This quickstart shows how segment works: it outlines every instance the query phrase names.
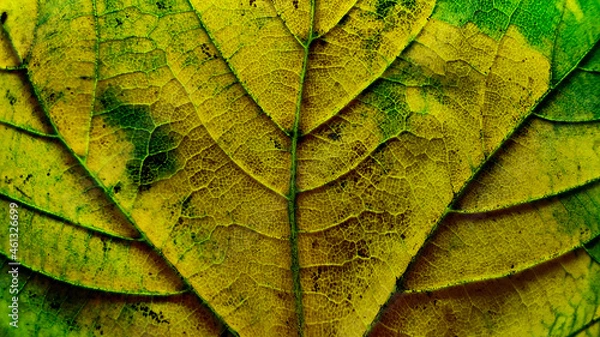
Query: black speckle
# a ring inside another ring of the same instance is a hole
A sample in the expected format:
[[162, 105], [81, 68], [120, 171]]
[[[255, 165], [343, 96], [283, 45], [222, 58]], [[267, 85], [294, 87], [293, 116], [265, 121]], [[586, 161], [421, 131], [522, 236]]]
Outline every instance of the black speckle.
[[132, 308], [136, 311], [141, 311], [143, 316], [152, 318], [156, 323], [161, 324], [161, 323], [170, 324], [169, 320], [165, 319], [163, 313], [161, 312], [157, 313], [152, 310], [147, 306], [143, 304], [138, 304], [136, 305], [132, 305]]
[[156, 4], [157, 8], [162, 11], [165, 10], [171, 10], [172, 6], [169, 6], [165, 5], [164, 1], [157, 1]]
[[33, 176], [32, 174], [28, 174], [24, 180], [23, 183], [26, 184]]
[[218, 55], [216, 54], [212, 54], [211, 55], [209, 46], [205, 43], [203, 43], [200, 45], [201, 51], [207, 58], [208, 59], [213, 59], [217, 58]]
[[327, 135], [329, 139], [336, 141], [340, 140], [341, 137], [340, 137], [339, 133], [338, 133], [334, 131], [335, 132], [332, 132]]
[[278, 141], [277, 140], [270, 137], [269, 139], [273, 142], [275, 148], [279, 150], [282, 150], [283, 148], [282, 144]]
[[122, 187], [120, 182], [116, 184], [113, 188], [114, 193], [117, 194], [121, 191]]
[[6, 22], [7, 18], [7, 16], [8, 16], [6, 12], [3, 12], [0, 17], [0, 24], [4, 24]]
[[107, 240], [106, 238], [101, 238], [101, 240], [103, 247], [102, 249], [105, 253], [111, 250], [111, 249], [112, 248], [108, 247]]
[[293, 0], [292, 2], [295, 9], [298, 9], [299, 7], [299, 1], [297, 0]]
[[46, 101], [49, 106], [52, 105], [64, 97], [64, 93], [62, 92], [55, 92], [53, 91], [49, 88], [43, 88], [41, 92], [41, 97]]
[[185, 212], [189, 209], [191, 202], [191, 196], [186, 197], [182, 203], [182, 211]]
[[8, 100], [10, 105], [12, 106], [17, 102], [17, 98], [9, 91], [11, 90], [7, 90], [5, 96]]

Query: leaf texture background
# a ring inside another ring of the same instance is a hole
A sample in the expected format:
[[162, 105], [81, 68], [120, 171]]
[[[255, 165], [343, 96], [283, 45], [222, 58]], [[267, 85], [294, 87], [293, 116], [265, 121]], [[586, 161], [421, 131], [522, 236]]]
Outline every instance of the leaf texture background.
[[[9, 1], [0, 2], [0, 217], [8, 223], [10, 202], [19, 204], [19, 329], [0, 325], [1, 336], [595, 336], [599, 334], [600, 304], [600, 76], [600, 3], [596, 0], [491, 1], [409, 0], [221, 0], [73, 0]], [[9, 305], [9, 231], [0, 231], [2, 266], [0, 305], [6, 319]]]

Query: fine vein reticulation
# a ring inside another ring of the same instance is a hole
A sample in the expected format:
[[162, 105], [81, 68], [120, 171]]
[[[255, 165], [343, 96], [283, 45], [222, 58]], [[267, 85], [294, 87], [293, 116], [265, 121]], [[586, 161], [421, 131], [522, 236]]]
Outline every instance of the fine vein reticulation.
[[[166, 292], [162, 290], [156, 293], [141, 291], [135, 291], [131, 292], [125, 291], [122, 293], [146, 296], [171, 296], [190, 292], [194, 294], [200, 302], [204, 306], [209, 310], [229, 334], [233, 336], [238, 336], [237, 332], [228, 326], [227, 322], [205, 301], [189, 283], [185, 277], [181, 275], [177, 268], [164, 256], [162, 252], [147, 236], [137, 225], [128, 212], [116, 201], [111, 193], [105, 193], [109, 190], [104, 184], [87, 166], [83, 157], [73, 152], [67, 141], [63, 138], [48, 111], [29, 73], [27, 65], [28, 60], [23, 60], [19, 54], [10, 37], [2, 25], [0, 25], [1, 33], [6, 34], [16, 58], [22, 63], [18, 66], [6, 71], [21, 71], [25, 73], [25, 77], [30, 87], [46, 118], [44, 122], [50, 124], [53, 133], [48, 135], [35, 130], [29, 130], [26, 128], [16, 127], [16, 129], [39, 136], [48, 137], [56, 139], [60, 142], [62, 146], [84, 171], [86, 176], [93, 181], [93, 184], [102, 188], [107, 198], [127, 220], [128, 224], [132, 225], [135, 229], [136, 234], [139, 238], [117, 237], [122, 240], [134, 240], [142, 242], [146, 244], [150, 247], [150, 251], [160, 257], [178, 276], [178, 277], [162, 281], [176, 286], [181, 280], [184, 285], [181, 289], [173, 289]], [[1, 195], [9, 200], [13, 200], [30, 207], [36, 210], [35, 206], [28, 206], [26, 200], [22, 200], [14, 199], [3, 193]], [[114, 236], [114, 234], [103, 233], [101, 229], [87, 227], [90, 231]], [[46, 213], [55, 218], [62, 220], [60, 216], [46, 211], [41, 211], [42, 214]], [[84, 285], [85, 288], [106, 291], [109, 293], [112, 291], [102, 288], [96, 288]], [[96, 4], [94, 0], [93, 4], [95, 25], [97, 25], [96, 10]], [[48, 273], [40, 270], [40, 273], [56, 278], [53, 273]], [[123, 271], [130, 274], [133, 270], [127, 270], [127, 267], [123, 267]], [[29, 265], [25, 261], [24, 266], [30, 267], [34, 271], [37, 269]], [[72, 283], [67, 280], [58, 278], [68, 284]], [[94, 68], [97, 75], [97, 63]], [[96, 79], [94, 79], [94, 89], [96, 85]], [[115, 276], [105, 276], [108, 279]], [[12, 127], [11, 123], [2, 122], [8, 124]], [[73, 284], [78, 286], [83, 286], [80, 284]], [[82, 225], [76, 224], [77, 228]], [[198, 313], [203, 315], [202, 310]], [[83, 263], [90, 263], [89, 260]], [[182, 302], [187, 300], [182, 299]], [[66, 223], [71, 222], [67, 220]]]
[[[580, 93], [597, 83], [600, 28], [590, 20], [600, 9], [597, 3], [582, 1], [548, 1], [542, 5], [514, 2], [488, 6], [459, 1], [429, 1], [337, 0], [328, 5], [321, 1], [163, 1], [126, 5], [93, 0], [89, 6], [62, 7], [68, 25], [60, 28], [53, 2], [43, 3], [31, 49], [21, 56], [12, 38], [7, 38], [14, 61], [4, 68], [7, 108], [24, 100], [15, 91], [32, 92], [31, 124], [0, 110], [0, 135], [10, 149], [0, 185], [1, 201], [19, 201], [24, 207], [23, 229], [35, 235], [22, 243], [32, 251], [23, 263], [34, 272], [62, 282], [63, 289], [84, 289], [93, 307], [103, 294], [118, 303], [106, 313], [143, 311], [157, 329], [183, 328], [188, 320], [173, 324], [175, 315], [195, 318], [202, 335], [392, 336], [482, 332], [503, 336], [526, 330], [533, 335], [573, 335], [597, 328], [598, 241], [600, 232], [597, 145], [597, 92]], [[73, 328], [103, 330], [82, 301], [69, 323]], [[29, 305], [48, 282], [36, 276], [24, 292]], [[49, 79], [44, 70], [72, 65], [68, 74]], [[545, 303], [536, 302], [531, 287], [553, 296]], [[54, 158], [43, 162], [32, 149]], [[507, 325], [502, 316], [525, 320]], [[65, 47], [75, 56], [63, 63]], [[49, 194], [57, 182], [63, 195]], [[67, 268], [70, 263], [83, 267], [81, 273]], [[441, 324], [422, 326], [422, 317]], [[166, 330], [158, 333], [183, 334], [185, 330]], [[23, 161], [45, 164], [28, 168]], [[549, 18], [540, 24], [530, 16]], [[485, 292], [496, 287], [502, 296]], [[578, 108], [565, 114], [566, 105]], [[66, 252], [52, 257], [44, 252]]]

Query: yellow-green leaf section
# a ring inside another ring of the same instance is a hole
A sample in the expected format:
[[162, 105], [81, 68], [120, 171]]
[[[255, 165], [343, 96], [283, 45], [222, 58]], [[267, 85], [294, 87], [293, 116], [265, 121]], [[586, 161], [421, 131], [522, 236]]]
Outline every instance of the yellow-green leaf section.
[[[190, 0], [211, 39], [237, 77], [241, 85], [245, 87], [250, 95], [267, 115], [269, 115], [278, 126], [287, 131], [293, 128], [296, 99], [301, 88], [301, 74], [303, 66], [303, 47], [292, 34], [278, 15], [273, 2], [268, 0], [239, 1], [235, 0], [216, 0], [212, 1]], [[310, 17], [310, 8], [306, 15]]]
[[[289, 179], [289, 140], [259, 109], [238, 83], [202, 28], [195, 14], [189, 11], [162, 16], [158, 19], [133, 7], [113, 7], [107, 14], [99, 18], [100, 34], [108, 39], [99, 46], [104, 65], [99, 68], [98, 99], [92, 120], [89, 163], [111, 186], [121, 181], [125, 186], [130, 178], [143, 184], [175, 170], [176, 166], [172, 159], [171, 169], [164, 168], [162, 172], [148, 173], [143, 162], [154, 160], [144, 156], [163, 156], [180, 142], [183, 136], [201, 122], [218, 145], [247, 173], [276, 192], [285, 193]], [[129, 144], [113, 141], [118, 134], [135, 140]], [[125, 152], [128, 161], [117, 163], [111, 159]], [[123, 190], [129, 200], [136, 193], [128, 187]], [[164, 10], [154, 6], [154, 11], [160, 13]], [[136, 122], [134, 116], [145, 116]], [[129, 19], [137, 25], [127, 24]], [[128, 173], [137, 172], [133, 177]], [[120, 118], [128, 115], [132, 118]]]
[[482, 33], [472, 23], [460, 28], [432, 19], [415, 41], [390, 67], [383, 76], [334, 119], [308, 136], [299, 148], [299, 169], [298, 185], [304, 190], [318, 187], [349, 172], [383, 143], [396, 137], [411, 134], [443, 143], [449, 154], [451, 180], [456, 193], [487, 153], [498, 145], [548, 88], [549, 61], [534, 50], [525, 49], [526, 40], [513, 28], [498, 42]]
[[[0, 335], [20, 337], [41, 336], [146, 336], [150, 335], [169, 336], [193, 336], [206, 337], [227, 336], [222, 325], [192, 296], [188, 294], [155, 298], [140, 296], [128, 296], [88, 290], [62, 283], [32, 272], [21, 266], [19, 272], [23, 282], [18, 295], [20, 308], [18, 328], [14, 328], [5, 323], [0, 328]], [[5, 308], [12, 304], [12, 296], [7, 290], [0, 293], [0, 304]], [[2, 257], [2, 275], [7, 274], [12, 267]], [[0, 285], [1, 289], [8, 289], [11, 278], [2, 277]]]
[[36, 22], [31, 19], [36, 17], [38, 5], [37, 1], [31, 0], [24, 0], [19, 2], [11, 1], [4, 1], [0, 6], [0, 22], [2, 25], [2, 30], [0, 33], [0, 69], [5, 68], [18, 67], [24, 59], [28, 57], [34, 37], [34, 33]]
[[476, 212], [504, 208], [558, 194], [600, 179], [600, 149], [597, 144], [600, 139], [600, 123], [569, 124], [563, 123], [554, 123], [536, 118], [529, 122], [513, 136], [466, 191], [464, 195], [456, 205], [456, 209], [466, 212]]
[[421, 251], [419, 256], [403, 280], [402, 287], [411, 291], [416, 290], [420, 291], [447, 287], [453, 285], [501, 277], [529, 268], [572, 251], [600, 235], [600, 222], [598, 216], [600, 201], [600, 185], [595, 183], [584, 188], [559, 197], [550, 198], [514, 207], [501, 211], [471, 214], [454, 213], [447, 216], [439, 226], [437, 233], [431, 238], [431, 242]]
[[94, 90], [97, 77], [97, 46], [98, 42], [95, 11], [92, 2], [66, 2], [58, 0], [39, 2], [35, 32], [35, 36], [27, 62], [28, 71], [37, 94], [44, 104], [57, 129], [73, 152], [80, 156], [86, 156], [91, 116], [90, 112], [95, 100]]
[[[365, 94], [365, 108], [373, 110], [370, 115], [382, 122], [368, 124], [369, 129], [382, 134], [369, 151], [356, 147], [367, 158], [353, 157], [355, 166], [331, 182], [333, 174], [314, 183], [317, 187], [299, 195], [298, 216], [300, 226], [301, 276], [308, 335], [353, 335], [368, 328], [379, 308], [370, 303], [383, 303], [394, 290], [397, 278], [402, 274], [457, 193], [483, 161], [485, 153], [499, 146], [501, 142], [531, 110], [548, 87], [549, 61], [535, 51], [524, 49], [527, 41], [515, 30], [510, 30], [499, 43], [480, 33], [472, 24], [458, 29], [438, 20], [430, 20], [413, 45], [400, 57], [397, 72], [392, 65], [388, 77], [373, 85]], [[331, 124], [332, 137], [314, 137], [333, 149], [336, 141], [345, 137], [337, 124]], [[299, 184], [303, 187], [303, 174], [315, 180], [309, 165], [300, 166]], [[489, 54], [468, 52], [469, 37], [478, 50], [488, 50]], [[348, 134], [360, 127], [360, 123], [346, 123]], [[315, 155], [311, 163], [323, 158], [328, 159], [325, 155]], [[336, 151], [321, 151], [332, 154], [331, 162], [335, 160]], [[366, 113], [357, 112], [356, 118], [365, 118]], [[496, 94], [503, 87], [502, 95]], [[480, 95], [473, 100], [473, 93]], [[514, 99], [521, 104], [513, 105]]]
[[[242, 2], [232, 0], [216, 2], [195, 0], [191, 2], [208, 34], [242, 84], [261, 107], [284, 131], [291, 132], [293, 127], [298, 94], [302, 93], [302, 112], [300, 116], [300, 129], [303, 133], [311, 130], [335, 114], [378, 77], [422, 28], [433, 7], [433, 1], [358, 1], [348, 12], [344, 19], [325, 35], [313, 41], [316, 20], [322, 13], [314, 13], [318, 8], [314, 1], [309, 4], [304, 0], [302, 7], [284, 5], [284, 13], [298, 10], [301, 18], [284, 14], [283, 18], [295, 18], [290, 30], [278, 14], [276, 5], [281, 3], [262, 0]], [[306, 68], [303, 61], [306, 48], [309, 52]]]
[[[274, 4], [279, 14], [291, 32], [302, 41], [307, 41], [311, 22], [311, 0], [295, 0], [291, 1], [281, 0], [274, 0]], [[321, 36], [325, 34], [339, 23], [348, 12], [357, 2], [357, 0], [334, 0], [330, 1], [314, 1], [314, 9], [313, 36]], [[389, 6], [393, 4], [385, 4], [385, 1], [379, 1], [378, 6]]]
[[552, 85], [556, 84], [571, 72], [575, 63], [585, 56], [600, 36], [600, 27], [596, 19], [600, 13], [600, 8], [596, 0], [527, 0], [489, 1], [483, 0], [469, 1], [439, 0], [437, 4], [433, 17], [458, 25], [463, 25], [468, 22], [474, 22], [484, 33], [498, 40], [505, 35], [510, 25], [514, 25], [534, 48], [538, 50], [552, 62]]
[[[57, 229], [69, 225], [72, 240], [54, 248], [63, 258], [84, 260], [92, 242], [109, 233], [85, 212], [80, 222], [76, 201], [66, 206], [43, 196], [55, 188], [48, 182], [69, 171], [58, 200], [77, 200], [84, 191], [98, 191], [97, 202], [115, 215], [113, 235], [123, 240], [114, 252], [140, 244], [138, 252], [150, 252], [183, 283], [174, 288], [189, 290], [194, 306], [210, 312], [210, 317], [198, 316], [207, 325], [215, 319], [231, 333], [243, 336], [359, 336], [408, 321], [413, 316], [393, 314], [397, 299], [406, 297], [395, 284], [435, 240], [431, 235], [451, 220], [458, 200], [504, 150], [520, 153], [512, 144], [530, 124], [532, 112], [544, 98], [589, 66], [579, 62], [598, 40], [598, 25], [593, 19], [599, 4], [553, 1], [544, 6], [532, 3], [473, 3], [473, 12], [441, 0], [432, 17], [433, 1], [334, 1], [335, 12], [312, 1], [284, 3], [273, 1], [81, 1], [77, 3], [40, 2], [33, 47], [20, 64], [1, 70], [6, 89], [28, 91], [38, 104], [16, 96], [32, 117], [20, 117], [14, 107], [2, 107], [2, 136], [13, 144], [1, 153], [19, 185], [1, 184], [8, 199], [22, 202], [38, 218], [51, 217]], [[550, 289], [554, 303], [531, 310], [530, 317], [546, 322], [553, 317], [548, 311], [568, 315], [575, 312], [561, 296], [588, 296], [595, 284], [595, 266], [585, 254], [571, 253], [540, 266], [538, 262], [566, 252], [593, 238], [595, 227], [577, 220], [595, 212], [592, 203], [573, 206], [579, 216], [557, 212], [560, 201], [543, 204], [556, 224], [547, 232], [532, 226], [529, 237], [560, 237], [565, 241], [520, 257], [521, 276], [549, 268], [562, 278], [564, 271], [548, 267], [555, 263], [572, 266], [577, 284], [518, 279], [523, 288]], [[546, 147], [585, 142], [577, 154], [594, 156], [592, 123], [574, 131], [540, 124], [539, 155], [547, 157]], [[544, 184], [519, 202], [546, 197], [591, 181], [595, 162], [572, 177], [574, 163], [589, 164], [572, 153], [558, 166], [570, 169], [563, 189]], [[149, 293], [143, 263], [130, 278], [131, 293]], [[569, 328], [584, 329], [597, 315], [580, 300], [582, 312]], [[505, 276], [506, 260], [487, 274], [508, 289], [512, 281]], [[438, 290], [453, 308], [468, 308], [452, 288]], [[498, 322], [524, 310], [517, 301], [507, 301]], [[465, 329], [457, 319], [449, 329], [469, 335], [481, 331], [476, 323]], [[488, 22], [497, 6], [508, 17], [497, 27]], [[516, 231], [538, 218], [519, 213], [526, 221], [509, 221]], [[149, 281], [164, 296], [173, 281]], [[418, 320], [406, 328], [425, 335], [432, 324], [420, 326]], [[181, 336], [182, 330], [160, 330], [160, 323], [151, 334]], [[120, 253], [114, 256], [115, 265], [134, 263]], [[456, 282], [443, 274], [434, 283], [448, 286]], [[77, 284], [79, 273], [61, 273]], [[181, 303], [178, 296], [167, 296], [164, 303]], [[12, 52], [22, 49], [7, 35]], [[186, 312], [197, 318], [190, 305], [174, 313]], [[73, 319], [64, 318], [58, 326], [72, 326]], [[464, 289], [475, 289], [483, 283], [469, 283]], [[528, 203], [523, 209], [542, 208], [536, 203]], [[537, 26], [535, 16], [548, 20]], [[561, 326], [552, 331], [572, 333]], [[115, 234], [124, 227], [132, 233]], [[130, 333], [111, 329], [113, 335]], [[43, 224], [34, 221], [31, 231]], [[50, 125], [35, 111], [42, 111]], [[48, 164], [54, 172], [42, 172]], [[425, 312], [438, 318], [436, 310]], [[561, 231], [570, 220], [574, 225]]]
[[[155, 252], [142, 242], [130, 239], [110, 236], [103, 233], [93, 232], [52, 216], [43, 214], [36, 210], [29, 209], [21, 204], [18, 214], [18, 250], [16, 254], [22, 264], [36, 271], [53, 278], [70, 284], [108, 292], [143, 295], [166, 295], [178, 293], [186, 290], [178, 277]], [[9, 202], [0, 198], [0, 216], [9, 219]], [[0, 234], [0, 238], [7, 243], [15, 232], [11, 230]], [[12, 256], [10, 246], [2, 246], [0, 253], [6, 256]]]
[[578, 250], [560, 258], [507, 278], [469, 284], [426, 293], [400, 294], [395, 297], [378, 324], [374, 328], [370, 336], [442, 335], [497, 336], [569, 336], [577, 332], [591, 321], [600, 317], [598, 298], [598, 287], [600, 280], [600, 265], [591, 259], [585, 251]]
[[[115, 236], [138, 238], [139, 234], [127, 221], [117, 208], [107, 197], [104, 190], [95, 182], [61, 144], [54, 138], [42, 137], [22, 131], [14, 127], [0, 124], [0, 140], [5, 148], [1, 155], [0, 168], [2, 174], [0, 182], [0, 195], [20, 203], [33, 206], [38, 210], [73, 223]], [[31, 165], [39, 161], [44, 165]]]
[[407, 1], [371, 0], [358, 0], [339, 23], [324, 35], [315, 40], [309, 47], [306, 74], [303, 83], [302, 107], [299, 126], [302, 133], [308, 133], [335, 115], [378, 78], [400, 53], [417, 35], [423, 29], [434, 6], [434, 1], [426, 0]]
[[23, 73], [18, 71], [0, 71], [0, 92], [4, 93], [0, 98], [0, 123], [16, 126], [44, 135], [51, 135], [55, 133], [44, 115], [27, 79]]

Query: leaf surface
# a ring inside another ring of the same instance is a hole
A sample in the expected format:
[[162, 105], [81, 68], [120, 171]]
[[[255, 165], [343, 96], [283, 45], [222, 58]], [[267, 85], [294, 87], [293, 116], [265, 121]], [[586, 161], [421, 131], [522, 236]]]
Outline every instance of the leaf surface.
[[[398, 336], [414, 334], [423, 335], [427, 333], [438, 335], [451, 334], [461, 335], [465, 334], [502, 336], [509, 335], [537, 335], [568, 336], [577, 332], [578, 328], [598, 317], [598, 300], [597, 296], [598, 266], [585, 252], [577, 251], [545, 264], [541, 265], [509, 278], [476, 283], [449, 288], [430, 294], [423, 293], [399, 295], [373, 331], [371, 336]], [[437, 324], [427, 324], [433, 320]]]
[[[1, 334], [9, 336], [67, 336], [93, 335], [102, 336], [122, 336], [166, 335], [181, 336], [185, 335], [204, 336], [217, 336], [223, 331], [222, 325], [191, 295], [177, 295], [170, 300], [163, 297], [129, 296], [93, 291], [57, 282], [42, 275], [23, 269], [20, 275], [27, 281], [19, 291], [20, 305], [31, 310], [22, 314], [18, 331], [4, 324], [0, 329]], [[0, 300], [3, 306], [12, 305], [8, 292], [2, 292]], [[7, 273], [11, 268], [4, 257], [2, 272]], [[9, 288], [8, 278], [4, 278], [1, 284], [3, 289]]]
[[[21, 8], [2, 3], [2, 33], [0, 59], [0, 157], [0, 216], [8, 218], [10, 202], [20, 205], [20, 263], [29, 280], [21, 289], [24, 327], [17, 335], [122, 335], [194, 335], [287, 336], [504, 335], [582, 335], [594, 333], [600, 313], [597, 308], [599, 209], [598, 70], [599, 4], [593, 0], [484, 2], [359, 0], [355, 1], [143, 1], [81, 0], [28, 2]], [[58, 303], [35, 299], [53, 291]], [[9, 248], [0, 250], [9, 259]]]

